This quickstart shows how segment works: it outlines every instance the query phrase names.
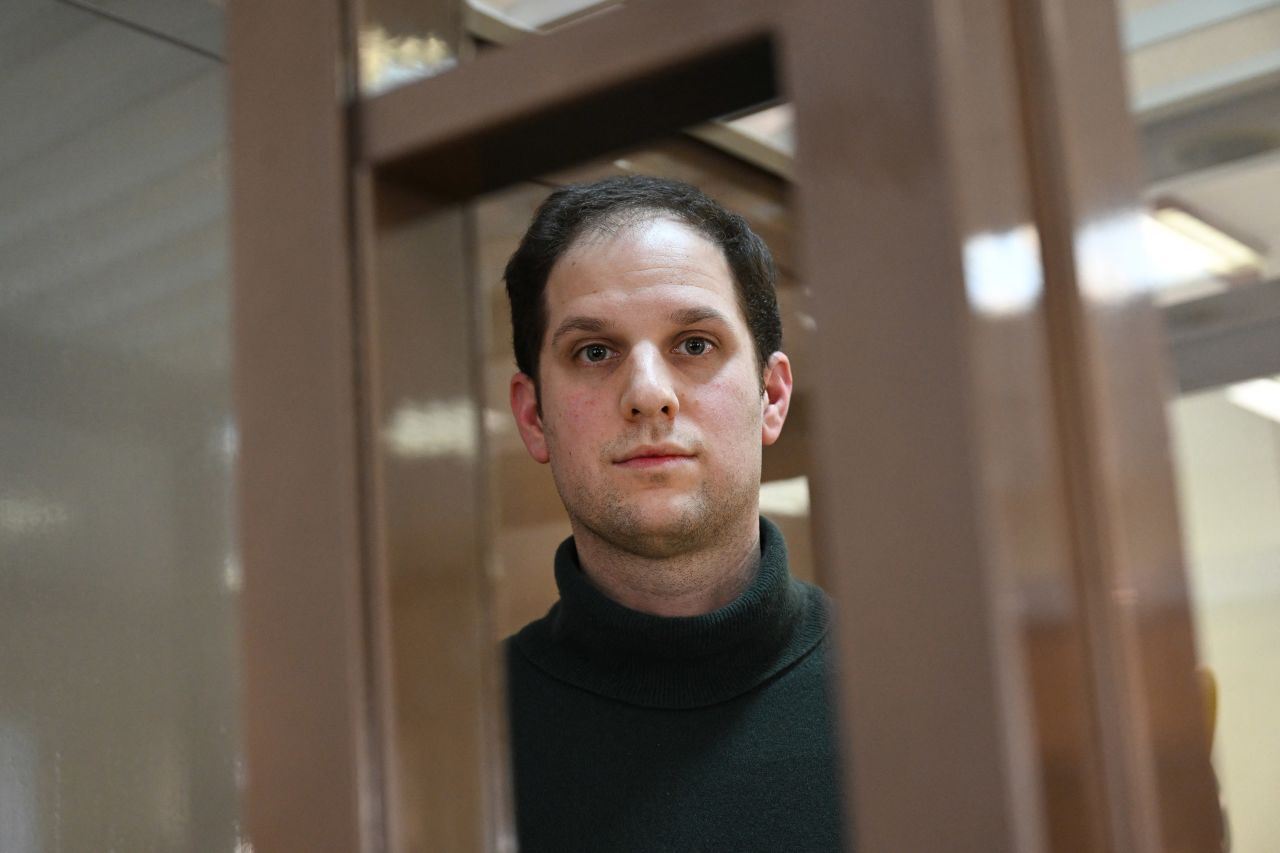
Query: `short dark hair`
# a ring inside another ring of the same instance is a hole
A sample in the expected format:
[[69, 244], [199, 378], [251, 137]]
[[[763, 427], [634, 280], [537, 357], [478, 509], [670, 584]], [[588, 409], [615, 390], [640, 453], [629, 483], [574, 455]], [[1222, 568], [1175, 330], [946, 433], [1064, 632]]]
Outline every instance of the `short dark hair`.
[[648, 176], [631, 175], [607, 178], [591, 184], [566, 186], [553, 192], [539, 207], [520, 244], [508, 262], [504, 275], [511, 308], [514, 352], [518, 368], [538, 383], [539, 353], [549, 323], [544, 292], [552, 267], [586, 233], [614, 230], [656, 216], [668, 216], [690, 227], [722, 250], [734, 279], [739, 303], [752, 336], [758, 364], [762, 375], [769, 356], [782, 347], [782, 324], [776, 296], [776, 267], [768, 247], [741, 216], [730, 212], [694, 186], [678, 181]]

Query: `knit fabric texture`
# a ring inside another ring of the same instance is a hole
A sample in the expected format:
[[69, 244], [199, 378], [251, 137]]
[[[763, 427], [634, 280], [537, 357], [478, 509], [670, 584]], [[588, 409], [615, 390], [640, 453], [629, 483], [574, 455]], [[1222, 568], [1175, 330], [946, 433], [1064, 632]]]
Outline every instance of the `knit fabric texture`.
[[660, 617], [628, 609], [600, 593], [581, 571], [572, 538], [558, 548], [554, 568], [561, 601], [507, 642], [508, 680], [518, 831], [522, 853], [709, 851], [815, 853], [841, 850], [841, 809], [827, 649], [828, 604], [822, 592], [789, 576], [785, 543], [778, 528], [761, 518], [761, 567], [749, 587], [727, 606], [698, 617]]

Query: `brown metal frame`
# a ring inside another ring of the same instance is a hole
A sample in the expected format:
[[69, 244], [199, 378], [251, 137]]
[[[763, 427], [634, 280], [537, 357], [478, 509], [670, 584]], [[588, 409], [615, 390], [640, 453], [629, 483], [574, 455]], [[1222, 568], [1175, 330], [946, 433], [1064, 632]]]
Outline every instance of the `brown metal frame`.
[[[814, 414], [815, 521], [822, 579], [837, 600], [841, 709], [858, 850], [1211, 850], [1218, 830], [1198, 703], [1163, 421], [1161, 347], [1150, 306], [1096, 269], [1137, 270], [1124, 241], [1097, 240], [1097, 222], [1121, 221], [1138, 197], [1131, 128], [1122, 101], [1113, 7], [1101, 0], [900, 4], [881, 0], [644, 0], [348, 108], [350, 50], [340, 4], [278, 0], [230, 6], [230, 32], [244, 611], [249, 835], [257, 850], [500, 849], [509, 843], [494, 659], [485, 642], [489, 517], [473, 289], [456, 269], [469, 238], [456, 201], [790, 92], [797, 111], [801, 267], [813, 295], [822, 388]], [[383, 446], [383, 430], [405, 400], [459, 404], [475, 440], [445, 458], [401, 460]], [[983, 240], [1035, 227], [1045, 270], [1030, 299], [1001, 314], [982, 307], [982, 253], [1017, 264], [1015, 243]], [[469, 353], [453, 375], [416, 375], [406, 366], [438, 362], [439, 347]]]
[[228, 9], [231, 181], [236, 408], [239, 433], [238, 523], [244, 578], [241, 613], [246, 768], [245, 823], [255, 849], [344, 853], [382, 849], [376, 701], [371, 693], [369, 629], [360, 426], [357, 414], [357, 329], [352, 284], [355, 267], [348, 117], [343, 9], [339, 4], [231, 3]]
[[646, 0], [543, 38], [520, 43], [435, 79], [396, 89], [366, 103], [361, 110], [361, 151], [382, 175], [440, 197], [466, 198], [560, 168], [773, 98], [777, 92], [770, 38], [778, 6], [770, 0], [740, 0], [728, 15], [721, 3]]

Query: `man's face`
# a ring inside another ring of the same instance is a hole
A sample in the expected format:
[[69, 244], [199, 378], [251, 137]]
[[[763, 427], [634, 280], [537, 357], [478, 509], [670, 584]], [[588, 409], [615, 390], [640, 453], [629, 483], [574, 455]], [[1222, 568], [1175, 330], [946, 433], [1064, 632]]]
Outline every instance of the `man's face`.
[[540, 357], [541, 412], [539, 416], [532, 379], [520, 373], [512, 380], [511, 403], [525, 446], [538, 462], [550, 462], [558, 490], [575, 525], [628, 552], [656, 558], [686, 553], [753, 522], [757, 513], [762, 445], [773, 443], [780, 433], [792, 388], [787, 356], [775, 352], [762, 378], [728, 264], [718, 247], [675, 219], [655, 218], [629, 225], [614, 233], [585, 235], [553, 266], [545, 292], [548, 322]]

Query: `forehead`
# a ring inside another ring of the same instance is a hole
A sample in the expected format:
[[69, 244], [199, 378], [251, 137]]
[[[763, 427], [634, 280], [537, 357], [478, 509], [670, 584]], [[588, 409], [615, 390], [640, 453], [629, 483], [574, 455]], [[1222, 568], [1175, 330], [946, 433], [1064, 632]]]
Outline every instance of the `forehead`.
[[731, 316], [740, 316], [732, 273], [720, 248], [687, 225], [668, 217], [656, 217], [579, 237], [554, 266], [548, 278], [545, 296], [549, 318], [588, 310], [609, 313], [640, 310], [649, 303], [667, 305], [673, 302], [710, 302], [727, 309]]

